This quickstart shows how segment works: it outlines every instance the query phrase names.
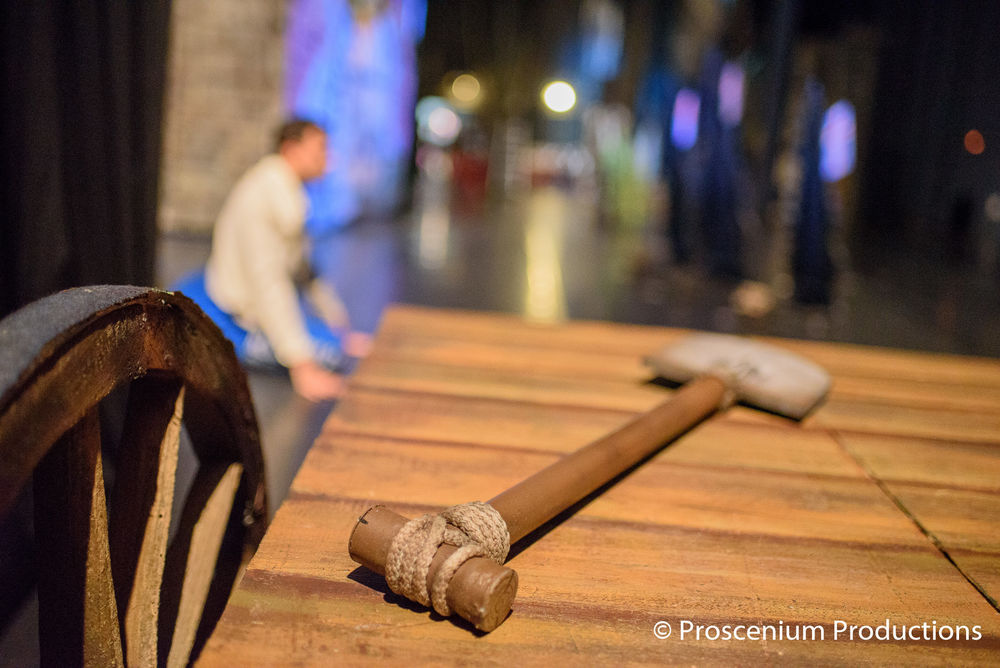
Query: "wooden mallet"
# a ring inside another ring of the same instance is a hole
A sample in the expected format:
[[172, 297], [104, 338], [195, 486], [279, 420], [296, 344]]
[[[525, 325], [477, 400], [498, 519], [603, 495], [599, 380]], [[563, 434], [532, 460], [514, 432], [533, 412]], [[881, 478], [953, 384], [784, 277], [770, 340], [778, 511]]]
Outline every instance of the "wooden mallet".
[[[666, 401], [609, 434], [568, 455], [488, 501], [506, 522], [511, 545], [601, 486], [648, 457], [716, 411], [723, 410], [737, 401], [800, 421], [825, 398], [831, 383], [828, 373], [814, 363], [770, 345], [731, 335], [695, 334], [669, 346], [645, 360], [661, 378], [685, 384]], [[456, 571], [446, 588], [446, 599], [451, 610], [484, 632], [494, 630], [508, 615], [517, 590], [517, 572], [482, 556], [466, 560]], [[408, 520], [383, 506], [374, 506], [362, 515], [351, 534], [349, 548], [351, 559], [384, 576], [388, 553], [394, 537]], [[433, 558], [427, 578], [428, 586], [456, 547], [443, 543]]]

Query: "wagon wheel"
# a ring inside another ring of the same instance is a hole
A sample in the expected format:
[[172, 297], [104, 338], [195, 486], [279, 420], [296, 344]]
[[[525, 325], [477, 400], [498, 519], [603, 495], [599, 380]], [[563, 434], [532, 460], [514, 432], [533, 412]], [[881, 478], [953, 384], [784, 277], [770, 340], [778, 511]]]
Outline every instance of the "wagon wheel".
[[[267, 517], [263, 465], [256, 421], [245, 378], [228, 341], [192, 301], [178, 294], [127, 286], [99, 286], [66, 291], [33, 303], [0, 322], [0, 517], [4, 516], [33, 474], [39, 603], [39, 638], [43, 665], [185, 665], [193, 658], [216, 622], [238, 575], [263, 536]], [[113, 480], [105, 490], [98, 404], [119, 386], [128, 386], [128, 399]], [[176, 527], [170, 528], [182, 424], [197, 456], [199, 466]]]

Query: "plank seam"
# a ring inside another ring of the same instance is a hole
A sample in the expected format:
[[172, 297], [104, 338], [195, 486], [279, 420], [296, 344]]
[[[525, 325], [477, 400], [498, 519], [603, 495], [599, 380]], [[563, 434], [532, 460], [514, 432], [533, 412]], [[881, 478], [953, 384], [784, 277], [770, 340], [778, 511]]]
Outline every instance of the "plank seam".
[[893, 440], [916, 441], [927, 444], [938, 446], [970, 447], [981, 448], [1000, 448], [1000, 441], [980, 440], [962, 440], [951, 438], [933, 436], [900, 434], [895, 432], [881, 432], [858, 429], [829, 427], [815, 427], [814, 430], [827, 430], [831, 435], [838, 434], [846, 436], [869, 437], [875, 437]]
[[854, 456], [839, 438], [839, 434], [834, 433], [834, 438], [845, 454], [853, 460], [865, 473], [870, 480], [876, 484], [883, 493], [914, 525], [955, 569], [984, 599], [995, 610], [1000, 614], [1000, 603], [986, 591], [984, 586], [980, 584], [958, 564], [945, 546], [930, 529], [923, 524], [889, 488], [887, 484], [870, 470], [860, 458]]

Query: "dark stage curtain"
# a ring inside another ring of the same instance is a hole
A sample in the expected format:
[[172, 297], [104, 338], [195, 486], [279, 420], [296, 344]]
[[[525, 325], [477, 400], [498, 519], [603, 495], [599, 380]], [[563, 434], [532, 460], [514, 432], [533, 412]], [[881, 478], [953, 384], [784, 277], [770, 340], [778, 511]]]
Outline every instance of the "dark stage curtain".
[[858, 260], [873, 255], [876, 264], [881, 250], [915, 249], [940, 254], [944, 248], [944, 258], [956, 261], [975, 253], [967, 236], [973, 198], [996, 190], [1000, 159], [988, 142], [984, 155], [972, 156], [963, 149], [963, 135], [972, 128], [997, 137], [1000, 96], [996, 34], [1000, 19], [1000, 3], [990, 0], [969, 0], [953, 3], [924, 0], [881, 0], [875, 4], [882, 38], [868, 158], [862, 176], [860, 230], [853, 251]]
[[0, 210], [4, 211], [0, 239], [0, 317], [32, 300], [70, 286], [103, 283], [151, 284], [153, 280], [155, 229], [163, 99], [170, 0], [115, 1], [111, 0], [33, 0], [0, 3], [2, 90], [0, 97], [0, 146], [4, 168], [0, 188]]

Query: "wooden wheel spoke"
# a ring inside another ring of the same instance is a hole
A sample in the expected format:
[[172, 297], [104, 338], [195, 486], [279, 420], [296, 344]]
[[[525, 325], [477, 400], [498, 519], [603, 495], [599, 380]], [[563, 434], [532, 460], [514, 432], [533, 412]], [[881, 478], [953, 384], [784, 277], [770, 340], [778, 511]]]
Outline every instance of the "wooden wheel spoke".
[[35, 521], [39, 560], [39, 632], [42, 663], [46, 665], [85, 665], [122, 666], [123, 662], [109, 551], [106, 502], [101, 459], [99, 418], [95, 407], [57, 441], [35, 470]]
[[[216, 564], [230, 520], [243, 469], [238, 463], [201, 466], [186, 501], [179, 529], [169, 549], [159, 618], [160, 660], [170, 666], [184, 666], [194, 646], [216, 572]], [[228, 578], [231, 587], [233, 578]]]
[[111, 560], [126, 660], [131, 665], [153, 665], [157, 656], [157, 620], [160, 598], [160, 591], [169, 534], [185, 391], [177, 379], [149, 376], [132, 382], [122, 434], [112, 502], [110, 536]]

